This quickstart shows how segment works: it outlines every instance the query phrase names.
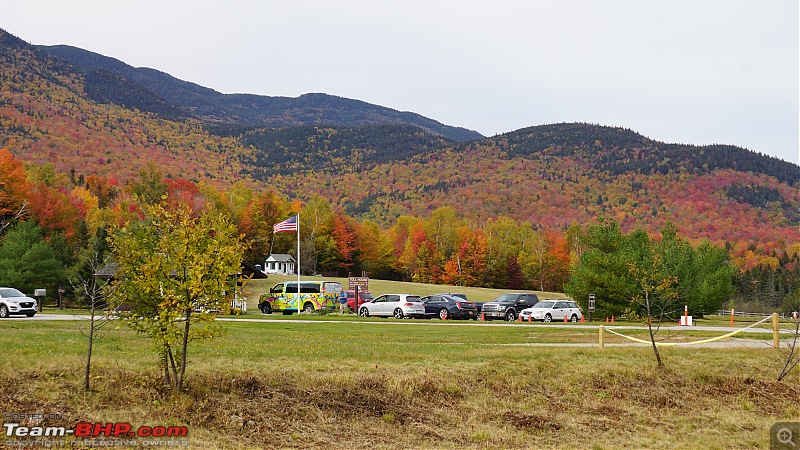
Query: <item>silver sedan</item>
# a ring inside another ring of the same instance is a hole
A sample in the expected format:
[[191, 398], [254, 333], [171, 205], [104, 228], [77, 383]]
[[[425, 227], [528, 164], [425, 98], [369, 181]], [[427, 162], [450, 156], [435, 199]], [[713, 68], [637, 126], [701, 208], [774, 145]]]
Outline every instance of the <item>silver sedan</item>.
[[420, 297], [415, 295], [407, 294], [384, 294], [362, 305], [359, 309], [359, 315], [363, 317], [376, 316], [390, 317], [392, 316], [398, 319], [407, 318], [425, 318], [425, 309]]

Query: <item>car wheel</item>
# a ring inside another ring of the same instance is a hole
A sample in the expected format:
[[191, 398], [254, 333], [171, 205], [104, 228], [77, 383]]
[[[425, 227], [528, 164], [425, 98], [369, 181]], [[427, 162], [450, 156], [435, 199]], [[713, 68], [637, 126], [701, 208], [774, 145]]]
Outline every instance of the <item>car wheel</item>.
[[304, 304], [304, 308], [303, 309], [305, 313], [313, 313], [315, 310], [313, 304], [309, 302], [308, 302]]
[[7, 306], [3, 304], [4, 305], [0, 305], [0, 318], [8, 318], [9, 316], [9, 311]]
[[514, 322], [516, 318], [516, 314], [514, 310], [510, 310], [508, 311], [507, 312], [505, 318], [506, 321], [510, 322]]
[[368, 310], [365, 306], [364, 308], [361, 308], [359, 312], [359, 316], [364, 317], [369, 317], [370, 315]]
[[400, 308], [396, 308], [394, 311], [393, 316], [397, 319], [401, 319], [404, 317], [403, 312]]
[[271, 314], [272, 310], [271, 309], [271, 305], [268, 303], [264, 303], [261, 308], [261, 312], [264, 314]]
[[442, 320], [447, 320], [449, 316], [448, 311], [447, 309], [443, 308], [439, 311], [439, 318]]
[[551, 314], [548, 313], [544, 318], [544, 322], [552, 322], [552, 318]]
[[575, 323], [579, 322], [578, 321], [578, 319], [577, 315], [573, 314], [570, 319], [570, 322]]

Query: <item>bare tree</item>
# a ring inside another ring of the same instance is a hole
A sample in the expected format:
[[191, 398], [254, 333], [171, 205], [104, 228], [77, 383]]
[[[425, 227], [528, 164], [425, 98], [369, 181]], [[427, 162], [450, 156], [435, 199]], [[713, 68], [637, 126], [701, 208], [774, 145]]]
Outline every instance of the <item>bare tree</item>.
[[787, 350], [781, 350], [785, 362], [778, 376], [777, 380], [780, 381], [786, 377], [800, 362], [800, 346], [798, 346], [800, 339], [800, 316], [793, 319], [794, 332], [792, 336], [787, 339]]
[[94, 342], [105, 335], [109, 331], [104, 328], [114, 320], [113, 314], [113, 306], [108, 301], [108, 295], [113, 286], [109, 285], [107, 278], [98, 277], [102, 268], [110, 267], [111, 256], [103, 256], [103, 245], [95, 241], [90, 255], [85, 263], [85, 269], [82, 274], [72, 278], [71, 283], [76, 292], [81, 296], [89, 311], [89, 319], [79, 322], [81, 333], [87, 337], [87, 353], [84, 374], [84, 391], [90, 391], [91, 367]]
[[662, 259], [659, 255], [652, 255], [651, 259], [636, 263], [628, 263], [629, 272], [635, 281], [636, 289], [633, 300], [643, 308], [651, 344], [659, 367], [664, 366], [656, 340], [656, 335], [659, 331], [662, 322], [665, 318], [673, 313], [677, 296], [674, 290], [677, 280], [676, 276], [664, 276], [661, 269]]

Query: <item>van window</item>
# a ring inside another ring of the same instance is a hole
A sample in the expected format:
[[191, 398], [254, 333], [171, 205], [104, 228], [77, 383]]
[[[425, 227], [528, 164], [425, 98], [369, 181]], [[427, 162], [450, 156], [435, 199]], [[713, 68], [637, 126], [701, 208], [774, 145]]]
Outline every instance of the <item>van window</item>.
[[336, 294], [340, 293], [342, 290], [342, 288], [340, 284], [335, 282], [325, 282], [323, 285], [323, 292], [329, 294], [333, 293]]
[[272, 294], [282, 294], [283, 292], [283, 284], [279, 284], [275, 286], [270, 290], [271, 295]]
[[301, 286], [301, 293], [318, 294], [320, 293], [320, 285], [316, 283], [302, 283]]
[[286, 293], [297, 293], [297, 283], [286, 283], [285, 292]]

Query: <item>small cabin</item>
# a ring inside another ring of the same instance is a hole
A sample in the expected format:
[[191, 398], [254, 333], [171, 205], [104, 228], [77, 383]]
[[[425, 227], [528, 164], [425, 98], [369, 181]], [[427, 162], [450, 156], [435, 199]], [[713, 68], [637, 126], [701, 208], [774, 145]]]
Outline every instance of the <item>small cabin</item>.
[[295, 259], [289, 254], [270, 254], [265, 260], [263, 272], [269, 274], [291, 275], [296, 274], [295, 268], [296, 264]]

